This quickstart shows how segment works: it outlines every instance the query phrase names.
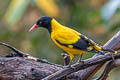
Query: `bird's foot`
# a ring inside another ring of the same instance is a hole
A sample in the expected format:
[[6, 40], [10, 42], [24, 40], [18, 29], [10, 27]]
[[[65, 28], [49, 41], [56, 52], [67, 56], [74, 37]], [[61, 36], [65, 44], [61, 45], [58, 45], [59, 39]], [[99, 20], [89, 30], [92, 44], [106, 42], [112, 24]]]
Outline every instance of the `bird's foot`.
[[63, 68], [70, 68], [74, 70], [76, 70], [76, 68], [70, 65], [66, 65], [68, 66], [64, 66]]
[[68, 65], [64, 66], [64, 68], [70, 68], [74, 70], [75, 70], [75, 67], [71, 66], [72, 65], [72, 61], [70, 61]]
[[78, 60], [77, 63], [82, 64], [84, 64], [84, 61], [80, 60]]
[[77, 62], [78, 63], [84, 64], [84, 61], [82, 60], [82, 56], [81, 54]]

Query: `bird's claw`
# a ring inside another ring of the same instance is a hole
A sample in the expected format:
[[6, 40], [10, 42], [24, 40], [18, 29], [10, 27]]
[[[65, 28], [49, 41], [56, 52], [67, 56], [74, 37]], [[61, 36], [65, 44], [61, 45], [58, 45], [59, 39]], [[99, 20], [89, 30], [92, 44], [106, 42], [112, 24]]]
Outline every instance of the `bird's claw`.
[[77, 63], [82, 64], [84, 64], [84, 61], [80, 60], [82, 61], [77, 61]]
[[74, 70], [76, 70], [76, 68], [70, 65], [66, 65], [68, 66], [64, 66], [63, 68], [70, 68]]

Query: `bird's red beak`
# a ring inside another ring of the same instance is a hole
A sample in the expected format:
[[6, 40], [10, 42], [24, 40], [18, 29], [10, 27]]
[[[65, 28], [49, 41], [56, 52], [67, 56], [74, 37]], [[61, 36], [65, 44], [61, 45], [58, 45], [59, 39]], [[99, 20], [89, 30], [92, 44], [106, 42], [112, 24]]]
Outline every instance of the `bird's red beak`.
[[29, 32], [36, 28], [38, 28], [38, 25], [34, 24], [29, 30]]

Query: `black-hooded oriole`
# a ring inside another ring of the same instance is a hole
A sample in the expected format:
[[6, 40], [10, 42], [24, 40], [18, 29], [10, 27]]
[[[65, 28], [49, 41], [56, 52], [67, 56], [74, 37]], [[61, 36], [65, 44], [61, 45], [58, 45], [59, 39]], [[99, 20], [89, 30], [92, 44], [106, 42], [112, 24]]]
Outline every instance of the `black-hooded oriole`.
[[107, 52], [111, 52], [115, 54], [117, 54], [117, 51], [111, 50], [113, 49], [108, 49], [104, 48], [101, 46], [100, 46], [93, 41], [82, 34], [73, 29], [67, 27], [62, 25], [59, 23], [53, 18], [46, 16], [42, 16], [44, 17], [41, 17], [33, 27], [31, 27], [29, 31], [31, 31], [36, 28], [41, 27], [46, 28], [49, 32], [53, 41], [54, 41], [56, 45], [63, 49], [65, 51], [70, 55], [70, 59], [73, 60], [75, 54], [79, 54], [82, 55], [85, 51], [99, 53], [104, 53], [105, 51]]

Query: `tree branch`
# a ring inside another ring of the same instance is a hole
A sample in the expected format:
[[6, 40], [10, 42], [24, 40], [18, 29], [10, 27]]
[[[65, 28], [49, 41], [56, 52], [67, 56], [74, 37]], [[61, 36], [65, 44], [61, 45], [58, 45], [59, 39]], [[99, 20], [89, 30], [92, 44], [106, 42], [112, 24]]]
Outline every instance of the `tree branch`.
[[51, 74], [52, 74], [57, 71], [62, 70], [62, 69], [63, 68], [59, 67], [49, 64], [42, 62], [38, 62], [26, 60], [24, 58], [20, 57], [11, 57], [13, 58], [0, 57], [0, 80], [39, 80]]
[[120, 66], [120, 59], [116, 59], [115, 61], [110, 61], [105, 68], [104, 71], [100, 77], [94, 80], [106, 80], [110, 71], [115, 68]]
[[[80, 70], [84, 69], [97, 64], [111, 60], [112, 60], [111, 54], [105, 54], [107, 55], [103, 55], [92, 58], [85, 60], [84, 59], [84, 64], [82, 63], [77, 63], [72, 65], [73, 68], [74, 66], [74, 69], [70, 68], [67, 68], [60, 70], [57, 72], [53, 74], [52, 74], [49, 76], [41, 80], [54, 80], [59, 79], [67, 75]], [[116, 55], [114, 55], [115, 60], [116, 59], [120, 58], [120, 54]]]

